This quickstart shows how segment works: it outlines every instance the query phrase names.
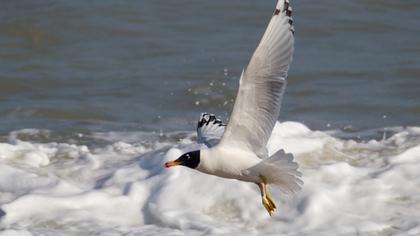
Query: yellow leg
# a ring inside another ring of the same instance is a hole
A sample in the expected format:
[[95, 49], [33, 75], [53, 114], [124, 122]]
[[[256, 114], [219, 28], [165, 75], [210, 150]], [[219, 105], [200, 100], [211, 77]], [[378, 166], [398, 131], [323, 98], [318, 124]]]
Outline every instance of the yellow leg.
[[263, 183], [258, 183], [257, 185], [259, 186], [261, 194], [262, 202], [263, 205], [269, 214], [271, 216], [274, 210], [271, 206], [270, 204], [267, 200], [265, 194], [265, 184]]
[[[271, 196], [268, 191], [267, 187], [263, 188], [265, 189], [265, 195], [270, 205], [273, 210], [276, 209], [276, 205], [274, 201], [271, 197]], [[266, 177], [261, 175], [260, 177], [262, 181], [265, 184], [263, 185], [267, 185], [267, 181]]]
[[277, 208], [275, 203], [271, 197], [268, 191], [266, 191], [266, 197], [269, 202], [269, 203], [273, 209], [276, 209]]

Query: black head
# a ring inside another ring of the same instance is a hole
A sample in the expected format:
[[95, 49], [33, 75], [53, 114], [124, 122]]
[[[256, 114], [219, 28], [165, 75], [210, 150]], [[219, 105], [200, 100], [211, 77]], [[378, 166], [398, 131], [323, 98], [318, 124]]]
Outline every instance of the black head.
[[200, 162], [200, 151], [198, 150], [190, 152], [184, 154], [174, 161], [167, 162], [165, 163], [165, 167], [168, 168], [174, 166], [181, 165], [186, 166], [193, 169], [197, 168]]

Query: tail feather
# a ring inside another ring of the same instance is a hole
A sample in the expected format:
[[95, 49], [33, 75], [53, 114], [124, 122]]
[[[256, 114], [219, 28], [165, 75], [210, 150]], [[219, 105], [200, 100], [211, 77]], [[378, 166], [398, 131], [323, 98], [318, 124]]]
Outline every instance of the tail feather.
[[268, 158], [261, 161], [261, 162], [247, 170], [247, 173], [254, 176], [258, 176], [262, 175], [266, 177], [269, 184], [275, 185], [280, 188], [281, 191], [287, 194], [292, 194], [300, 190], [304, 182], [299, 178], [303, 175], [297, 170], [299, 166], [293, 159], [293, 155], [290, 153], [285, 153], [284, 150], [280, 150]]

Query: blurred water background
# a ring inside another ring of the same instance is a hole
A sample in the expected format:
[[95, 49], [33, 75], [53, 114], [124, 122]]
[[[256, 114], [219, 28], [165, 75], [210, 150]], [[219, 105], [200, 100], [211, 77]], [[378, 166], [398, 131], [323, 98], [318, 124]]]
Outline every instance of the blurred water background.
[[[200, 112], [211, 112], [227, 119], [237, 89], [240, 73], [247, 63], [268, 22], [275, 1], [235, 0], [194, 1], [190, 0], [167, 1], [159, 0], [123, 1], [95, 1], [24, 0], [20, 1], [0, 1], [0, 132], [4, 134], [22, 128], [50, 129], [59, 132], [87, 131], [134, 130], [164, 132], [178, 130], [193, 130]], [[280, 119], [303, 122], [312, 129], [342, 129], [347, 131], [362, 130], [396, 126], [412, 126], [420, 124], [420, 2], [413, 0], [398, 1], [386, 0], [317, 1], [299, 0], [293, 2], [296, 33], [296, 48], [294, 61], [289, 74], [289, 82]]]

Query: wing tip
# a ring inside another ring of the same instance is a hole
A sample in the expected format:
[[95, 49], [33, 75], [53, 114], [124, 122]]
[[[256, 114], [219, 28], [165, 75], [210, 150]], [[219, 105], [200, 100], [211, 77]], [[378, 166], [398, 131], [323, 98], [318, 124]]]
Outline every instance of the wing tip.
[[279, 0], [275, 9], [273, 16], [276, 16], [280, 14], [280, 13], [284, 14], [283, 13], [289, 18], [288, 22], [290, 26], [290, 30], [294, 35], [295, 30], [293, 24], [292, 11], [293, 13], [289, 0]]
[[225, 129], [225, 124], [213, 114], [206, 113], [202, 113], [199, 120], [198, 119], [197, 130], [197, 139], [198, 143], [202, 143], [206, 145], [206, 146], [210, 148], [216, 145], [219, 141]]
[[222, 126], [226, 126], [220, 119], [216, 118], [217, 117], [213, 114], [209, 113], [201, 113], [200, 118], [198, 121], [197, 128], [198, 129], [208, 125], [212, 123], [214, 125]]

